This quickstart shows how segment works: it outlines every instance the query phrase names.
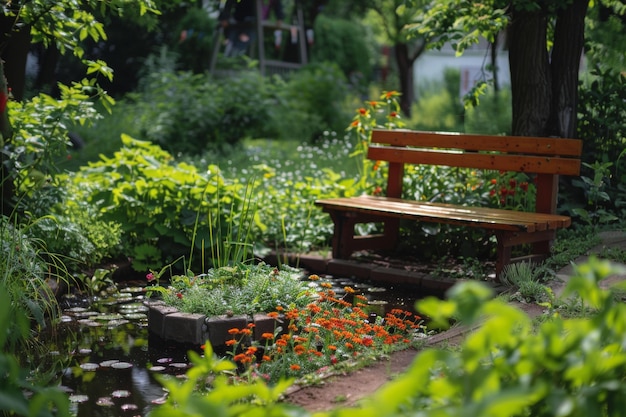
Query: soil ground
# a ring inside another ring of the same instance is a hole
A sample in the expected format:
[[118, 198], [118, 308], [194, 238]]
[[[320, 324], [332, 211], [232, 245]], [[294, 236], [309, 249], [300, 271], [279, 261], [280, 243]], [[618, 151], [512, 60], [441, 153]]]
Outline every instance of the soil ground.
[[329, 377], [318, 385], [301, 387], [293, 385], [283, 401], [302, 407], [311, 412], [331, 410], [336, 407], [344, 407], [353, 405], [359, 400], [375, 392], [384, 384], [395, 376], [408, 368], [417, 353], [413, 348], [393, 353], [388, 360], [381, 360], [367, 367], [343, 374]]

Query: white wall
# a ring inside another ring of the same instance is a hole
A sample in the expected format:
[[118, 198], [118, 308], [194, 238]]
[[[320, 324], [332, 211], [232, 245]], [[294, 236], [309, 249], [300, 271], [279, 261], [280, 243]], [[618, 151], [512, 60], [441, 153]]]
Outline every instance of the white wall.
[[[444, 72], [446, 68], [455, 68], [461, 70], [461, 89], [460, 96], [462, 97], [468, 90], [472, 88], [475, 82], [484, 79], [486, 80], [492, 77], [491, 72], [484, 69], [491, 64], [490, 50], [484, 49], [478, 49], [466, 50], [462, 56], [456, 57], [452, 48], [445, 48], [441, 50], [427, 51], [419, 57], [414, 66], [415, 86], [415, 95], [417, 99], [420, 95], [420, 89], [424, 90], [434, 82], [442, 82], [444, 79]], [[497, 58], [498, 80], [500, 86], [510, 85], [510, 75], [507, 51], [499, 50]]]

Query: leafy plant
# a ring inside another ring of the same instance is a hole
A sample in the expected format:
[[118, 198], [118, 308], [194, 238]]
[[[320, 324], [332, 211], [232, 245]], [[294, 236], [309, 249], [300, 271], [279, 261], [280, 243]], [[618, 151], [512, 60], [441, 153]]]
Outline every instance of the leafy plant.
[[[36, 333], [39, 329], [47, 326], [47, 318], [56, 316], [58, 308], [55, 297], [50, 286], [46, 281], [46, 275], [49, 269], [55, 269], [63, 264], [52, 264], [53, 258], [48, 263], [43, 256], [45, 252], [41, 250], [38, 242], [29, 238], [23, 227], [3, 216], [0, 219], [0, 247], [3, 254], [3, 259], [0, 263], [0, 284], [12, 302], [8, 303], [21, 312], [19, 317], [24, 317], [26, 328], [30, 330], [29, 320], [33, 326], [32, 332]], [[7, 322], [9, 330], [7, 339], [3, 339], [6, 347], [12, 351], [25, 342], [25, 336], [21, 328], [25, 323], [15, 322]], [[64, 279], [64, 276], [50, 277], [51, 280], [55, 278]]]
[[329, 62], [334, 63], [339, 66], [346, 77], [354, 77], [356, 86], [362, 88], [371, 77], [371, 69], [370, 58], [372, 54], [367, 44], [367, 36], [362, 27], [351, 21], [321, 14], [316, 19], [314, 24], [315, 42], [311, 52], [311, 60], [316, 63]]
[[[29, 320], [32, 316], [32, 311], [28, 311], [21, 298], [24, 294], [13, 292], [15, 283], [8, 282], [3, 274], [0, 280], [0, 331], [0, 374], [3, 376], [0, 381], [0, 414], [4, 415], [34, 417], [45, 417], [49, 416], [70, 417], [68, 396], [59, 387], [46, 387], [33, 382], [33, 374], [27, 369], [22, 367], [15, 355], [9, 352], [14, 352], [14, 344], [17, 339], [28, 340], [30, 333], [30, 325]], [[25, 277], [20, 275], [17, 279]]]
[[532, 263], [528, 262], [517, 262], [504, 267], [500, 281], [504, 284], [514, 288], [517, 292], [511, 296], [514, 298], [519, 297], [521, 301], [530, 302], [544, 302], [549, 294], [549, 290], [539, 279]]
[[[74, 199], [85, 201], [96, 206], [102, 215], [103, 220], [122, 224], [122, 238], [125, 254], [133, 259], [133, 267], [139, 271], [146, 271], [160, 265], [168, 264], [193, 251], [197, 251], [199, 260], [204, 250], [212, 251], [226, 244], [240, 245], [246, 242], [224, 242], [226, 230], [230, 239], [246, 238], [247, 232], [244, 227], [264, 227], [257, 215], [248, 209], [250, 187], [235, 181], [225, 181], [217, 167], [209, 165], [208, 172], [200, 173], [196, 167], [186, 163], [174, 164], [172, 156], [155, 145], [133, 139], [125, 135], [121, 138], [125, 146], [109, 158], [103, 156], [100, 162], [90, 164], [71, 176], [70, 193]], [[212, 235], [210, 231], [217, 231], [223, 233]]]
[[[157, 292], [167, 304], [176, 307], [179, 311], [191, 313], [203, 314], [208, 317], [223, 315], [248, 315], [271, 311], [278, 306], [285, 308], [295, 307], [300, 308], [311, 302], [312, 293], [307, 288], [306, 283], [302, 281], [300, 272], [285, 266], [281, 270], [264, 264], [250, 265], [239, 264], [231, 266], [226, 266], [210, 269], [206, 274], [192, 275], [175, 275], [170, 280], [168, 287], [156, 286], [149, 287], [149, 293]], [[160, 273], [152, 276], [158, 280]]]
[[587, 206], [590, 210], [583, 208], [573, 208], [572, 212], [580, 218], [585, 223], [589, 225], [601, 225], [617, 221], [618, 219], [615, 215], [606, 209], [605, 205], [610, 202], [611, 198], [606, 191], [608, 177], [610, 174], [609, 168], [614, 164], [611, 162], [606, 162], [602, 163], [598, 161], [592, 164], [583, 162], [583, 166], [592, 171], [593, 178], [582, 175], [579, 180], [573, 181], [573, 184], [583, 190], [587, 200]]

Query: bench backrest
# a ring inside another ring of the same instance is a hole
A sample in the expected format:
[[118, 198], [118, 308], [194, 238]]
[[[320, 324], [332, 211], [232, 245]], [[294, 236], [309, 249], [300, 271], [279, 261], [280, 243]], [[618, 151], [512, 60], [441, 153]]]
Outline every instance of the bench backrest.
[[389, 162], [387, 193], [389, 197], [402, 197], [402, 179], [405, 163], [449, 166], [501, 171], [511, 171], [537, 174], [536, 181], [537, 191], [536, 212], [552, 213], [556, 212], [556, 200], [558, 188], [558, 175], [580, 175], [582, 141], [574, 139], [548, 138], [513, 136], [497, 136], [440, 132], [428, 132], [404, 130], [381, 130], [377, 129], [373, 132], [368, 154], [369, 159]]

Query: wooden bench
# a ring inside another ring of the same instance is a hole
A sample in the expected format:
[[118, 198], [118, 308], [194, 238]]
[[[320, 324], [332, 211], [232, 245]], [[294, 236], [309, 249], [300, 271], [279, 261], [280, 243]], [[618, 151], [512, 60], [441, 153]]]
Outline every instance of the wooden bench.
[[[559, 175], [579, 175], [581, 161], [582, 141], [573, 139], [482, 135], [426, 132], [403, 130], [374, 130], [368, 152], [368, 159], [389, 162], [386, 197], [364, 196], [318, 200], [314, 203], [329, 213], [334, 223], [333, 248], [333, 258], [348, 259], [353, 252], [363, 250], [393, 250], [399, 237], [400, 218], [424, 222], [433, 222], [482, 228], [496, 235], [497, 243], [496, 276], [498, 278], [504, 267], [513, 261], [511, 257], [512, 247], [532, 243], [533, 253], [524, 258], [536, 260], [547, 257], [557, 229], [568, 227], [572, 221], [569, 217], [556, 214]], [[472, 207], [430, 202], [415, 201], [402, 199], [402, 189], [405, 164], [417, 164], [438, 165], [486, 170], [522, 172], [533, 175], [536, 187], [536, 206], [534, 212], [526, 212], [484, 207]], [[383, 233], [378, 235], [355, 236], [356, 223], [384, 223]]]

